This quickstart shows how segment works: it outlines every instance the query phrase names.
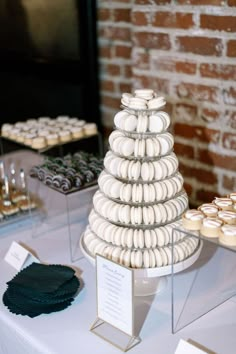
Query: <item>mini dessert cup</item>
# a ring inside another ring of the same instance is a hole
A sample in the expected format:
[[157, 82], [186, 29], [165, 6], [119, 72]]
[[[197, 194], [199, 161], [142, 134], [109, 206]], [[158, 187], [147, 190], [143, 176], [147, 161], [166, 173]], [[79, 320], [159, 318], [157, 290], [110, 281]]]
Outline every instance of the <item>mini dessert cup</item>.
[[205, 203], [198, 207], [198, 210], [202, 212], [206, 217], [217, 217], [218, 213], [219, 209], [220, 211], [219, 207], [212, 203]]
[[226, 224], [227, 225], [223, 225], [220, 229], [219, 236], [219, 241], [223, 244], [229, 246], [236, 246], [236, 225], [232, 225]]
[[200, 233], [204, 236], [211, 238], [215, 238], [219, 237], [220, 229], [220, 227], [224, 224], [222, 223], [224, 222], [217, 218], [212, 218], [208, 217], [204, 219], [203, 218], [202, 225], [200, 231]]
[[213, 202], [216, 205], [221, 209], [224, 210], [233, 210], [233, 204], [234, 204], [232, 199], [228, 198], [224, 197], [226, 198], [217, 198], [217, 196]]
[[200, 230], [202, 223], [203, 218], [204, 220], [204, 214], [200, 211], [195, 209], [191, 209], [191, 210], [186, 211], [182, 218], [183, 227], [188, 230]]

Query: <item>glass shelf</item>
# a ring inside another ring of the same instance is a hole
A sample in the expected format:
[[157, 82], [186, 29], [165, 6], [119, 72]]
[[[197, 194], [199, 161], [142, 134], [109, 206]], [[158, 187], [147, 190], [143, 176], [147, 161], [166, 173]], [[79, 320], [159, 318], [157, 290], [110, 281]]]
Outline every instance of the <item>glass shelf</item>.
[[39, 149], [34, 148], [21, 142], [16, 141], [3, 136], [1, 136], [1, 139], [3, 139], [3, 144], [5, 140], [9, 142], [14, 143], [25, 149], [27, 149], [38, 152], [39, 153], [44, 153], [49, 151], [54, 148], [59, 148], [57, 147], [63, 146], [70, 143], [77, 142], [81, 140], [88, 139], [94, 136], [98, 135], [98, 133], [94, 134], [92, 134], [88, 136], [84, 136], [80, 138], [71, 138], [69, 141], [65, 142], [61, 142], [57, 144], [51, 145], [49, 147], [49, 145], [43, 148]]
[[[182, 218], [179, 215], [172, 219], [173, 220], [162, 222], [162, 223], [144, 224], [136, 224], [116, 222], [109, 219], [103, 216], [94, 208], [94, 212], [102, 219], [116, 226], [118, 226], [135, 229], [152, 229], [163, 226], [171, 224], [176, 222], [180, 220]], [[181, 214], [185, 212], [188, 208], [187, 206], [181, 213]]]
[[126, 110], [127, 111], [132, 114], [140, 113], [143, 114], [152, 114], [152, 113], [160, 111], [165, 107], [166, 103], [163, 104], [163, 105], [157, 108], [149, 109], [138, 109], [132, 108], [128, 106], [123, 104], [120, 106], [121, 108]]
[[29, 177], [28, 180], [28, 188], [32, 194], [37, 196], [41, 203], [40, 211], [42, 216], [40, 218], [33, 220], [32, 227], [32, 237], [37, 238], [43, 236], [47, 232], [61, 228], [64, 228], [68, 241], [68, 248], [70, 261], [74, 262], [82, 257], [79, 246], [78, 246], [80, 237], [88, 222], [88, 216], [92, 206], [92, 198], [98, 187], [97, 184], [95, 184], [69, 194], [65, 194], [51, 188], [41, 182], [37, 179]]
[[172, 273], [172, 332], [175, 333], [188, 325], [215, 308], [236, 295], [236, 280], [235, 276], [236, 264], [236, 247], [229, 247], [220, 243], [218, 238], [209, 238], [202, 236], [199, 232], [186, 230], [181, 226], [173, 228], [172, 235], [172, 239], [176, 238], [176, 233], [180, 233], [182, 237], [188, 238], [193, 237], [202, 242], [203, 246], [200, 256], [194, 265], [187, 270], [178, 274]]
[[148, 132], [150, 131], [145, 132], [129, 131], [122, 129], [116, 126], [115, 126], [113, 130], [113, 131], [115, 130], [119, 131], [125, 135], [125, 136], [136, 139], [142, 139], [149, 138], [158, 137], [168, 132], [169, 133], [171, 132], [168, 129], [164, 130], [161, 132]]
[[168, 198], [163, 199], [159, 200], [156, 200], [152, 202], [127, 202], [120, 199], [113, 198], [103, 192], [101, 188], [100, 187], [100, 192], [108, 199], [116, 203], [124, 205], [128, 205], [136, 207], [149, 206], [157, 205], [161, 203], [161, 204], [165, 202], [173, 199], [183, 195], [186, 195], [186, 191], [183, 189], [179, 192], [173, 195]]

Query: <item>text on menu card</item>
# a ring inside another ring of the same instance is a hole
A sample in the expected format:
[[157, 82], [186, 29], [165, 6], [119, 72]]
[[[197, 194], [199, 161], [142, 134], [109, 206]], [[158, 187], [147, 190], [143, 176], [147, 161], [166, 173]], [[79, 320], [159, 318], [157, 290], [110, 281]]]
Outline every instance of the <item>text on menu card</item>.
[[98, 255], [96, 256], [97, 284], [97, 317], [129, 335], [133, 335], [133, 274], [132, 270]]

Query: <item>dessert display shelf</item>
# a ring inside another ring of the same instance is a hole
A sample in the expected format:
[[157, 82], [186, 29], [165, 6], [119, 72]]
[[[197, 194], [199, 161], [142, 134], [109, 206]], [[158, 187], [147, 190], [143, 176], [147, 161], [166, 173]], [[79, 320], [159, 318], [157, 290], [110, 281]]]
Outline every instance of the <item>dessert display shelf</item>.
[[[36, 209], [34, 209], [25, 211], [21, 211], [11, 216], [7, 216], [2, 219], [1, 218], [0, 224], [1, 232], [5, 231], [8, 232], [10, 227], [16, 227], [16, 225], [22, 225], [23, 223], [30, 224], [36, 220], [41, 218], [41, 214], [38, 208]], [[3, 236], [3, 233], [0, 233], [0, 235], [2, 234]]]
[[[194, 253], [182, 261], [175, 264], [170, 264], [166, 266], [151, 268], [143, 268], [137, 269], [133, 268], [134, 276], [134, 296], [147, 296], [152, 295], [161, 291], [165, 289], [167, 282], [166, 276], [180, 272], [192, 266], [196, 261], [199, 257], [202, 250], [203, 245], [203, 241], [200, 241]], [[89, 251], [86, 246], [84, 242], [84, 233], [80, 239], [80, 247], [85, 258], [93, 265], [95, 265], [95, 257]]]
[[[100, 133], [97, 132], [90, 135], [77, 138], [72, 138], [68, 141], [62, 142], [58, 142], [52, 145], [48, 145], [44, 147], [39, 148], [14, 140], [7, 138], [9, 137], [1, 136], [2, 142], [3, 147], [4, 145], [4, 141], [11, 143], [13, 143], [20, 148], [26, 148], [30, 150], [38, 152], [40, 154], [44, 154], [51, 151], [53, 149], [59, 149], [69, 144], [74, 143], [81, 141], [85, 141], [90, 139], [94, 137], [96, 137], [100, 140], [101, 138]], [[99, 144], [100, 146], [100, 141]]]
[[63, 115], [55, 118], [47, 117], [40, 117], [36, 119], [29, 119], [26, 121], [18, 122], [14, 124], [3, 124], [1, 128], [1, 135], [9, 140], [22, 144], [24, 146], [28, 146], [33, 149], [43, 152], [48, 151], [48, 148], [54, 147], [54, 146], [74, 141], [94, 135], [98, 133], [96, 123], [88, 123], [84, 120], [81, 120], [76, 117], [71, 117]]
[[45, 158], [43, 163], [32, 167], [30, 171], [30, 176], [37, 179], [41, 183], [45, 184], [47, 187], [66, 195], [94, 186], [97, 182], [98, 177], [102, 169], [103, 159], [85, 151], [79, 151], [73, 154], [69, 154], [63, 157], [49, 157]]
[[[98, 180], [99, 189], [93, 196], [93, 207], [89, 216], [89, 224], [85, 230], [81, 246], [84, 252], [94, 258], [97, 254], [133, 269], [140, 276], [141, 282], [136, 294], [147, 295], [160, 290], [160, 286], [148, 281], [148, 277], [153, 274], [152, 278], [158, 283], [163, 283], [163, 277], [159, 275], [170, 274], [171, 264], [174, 264], [176, 271], [191, 265], [197, 258], [201, 250], [201, 244], [195, 239], [186, 239], [178, 236], [172, 241], [172, 231], [178, 221], [188, 208], [188, 198], [183, 186], [183, 179], [178, 170], [178, 160], [173, 150], [174, 144], [174, 137], [168, 130], [170, 123], [170, 116], [165, 112], [161, 110], [165, 104], [165, 99], [159, 96], [152, 90], [135, 90], [134, 95], [124, 93], [120, 101], [125, 108], [116, 114], [114, 118], [115, 130], [113, 130], [108, 139], [109, 149], [104, 159], [104, 169], [101, 173]], [[145, 283], [149, 284], [146, 290]]]

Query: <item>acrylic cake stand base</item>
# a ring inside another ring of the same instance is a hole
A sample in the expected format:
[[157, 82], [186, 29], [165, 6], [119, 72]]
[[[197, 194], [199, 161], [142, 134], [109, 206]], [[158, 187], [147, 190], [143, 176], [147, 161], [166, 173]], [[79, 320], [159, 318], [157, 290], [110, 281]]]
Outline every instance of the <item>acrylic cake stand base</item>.
[[[134, 296], [147, 296], [159, 293], [163, 291], [166, 287], [167, 283], [167, 275], [170, 275], [172, 272], [172, 265], [155, 268], [137, 269], [133, 269], [135, 283]], [[192, 255], [184, 260], [173, 265], [173, 273], [177, 273], [182, 271], [188, 268], [196, 262], [201, 252], [204, 243], [200, 240], [198, 246]], [[85, 257], [89, 262], [95, 266], [95, 259], [90, 253], [87, 249], [83, 239], [84, 237], [84, 233], [80, 239], [80, 247], [82, 252]]]

